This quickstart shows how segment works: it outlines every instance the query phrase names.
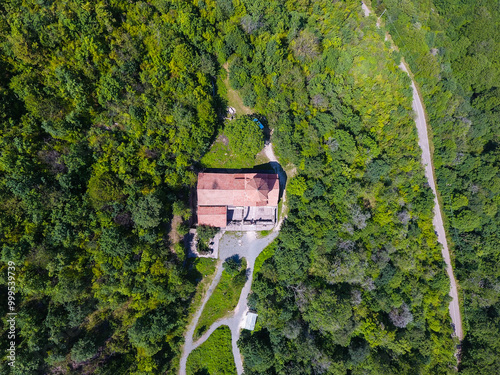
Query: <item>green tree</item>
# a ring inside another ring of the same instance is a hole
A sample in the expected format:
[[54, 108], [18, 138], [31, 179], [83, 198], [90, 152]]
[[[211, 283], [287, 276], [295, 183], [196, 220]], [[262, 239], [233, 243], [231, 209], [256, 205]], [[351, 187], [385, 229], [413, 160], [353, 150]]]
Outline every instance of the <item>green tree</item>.
[[108, 204], [111, 202], [118, 201], [122, 199], [123, 195], [120, 182], [111, 173], [105, 173], [100, 175], [93, 175], [90, 179], [88, 185], [88, 193], [93, 204], [96, 209], [101, 209], [103, 205]]
[[108, 256], [125, 256], [129, 254], [131, 250], [130, 244], [123, 233], [121, 233], [115, 226], [110, 228], [104, 228], [100, 241], [101, 250]]
[[469, 210], [465, 210], [460, 212], [452, 224], [458, 229], [464, 232], [470, 232], [475, 230], [481, 227], [481, 218], [471, 211]]
[[229, 141], [229, 147], [234, 150], [238, 150], [246, 158], [253, 159], [258, 152], [264, 147], [264, 136], [257, 123], [247, 117], [243, 117], [232, 121], [227, 122], [224, 129], [224, 133], [227, 137]]
[[141, 196], [133, 205], [132, 214], [132, 218], [134, 222], [138, 227], [146, 229], [151, 228], [157, 227], [161, 221], [162, 202], [152, 194], [147, 194], [149, 195]]
[[171, 313], [169, 314], [168, 310], [164, 308], [160, 308], [147, 312], [145, 315], [138, 318], [136, 320], [128, 330], [128, 335], [132, 344], [138, 348], [142, 348], [148, 356], [152, 356], [158, 352], [162, 347], [161, 343], [167, 334], [176, 326], [175, 320], [175, 315]]
[[229, 274], [232, 276], [236, 275], [240, 270], [241, 266], [241, 261], [239, 258], [235, 257], [231, 257], [227, 259], [226, 259], [223, 265], [224, 270]]
[[199, 225], [197, 228], [197, 233], [198, 237], [201, 241], [207, 245], [210, 240], [218, 233], [219, 229], [215, 227], [207, 225]]
[[245, 359], [244, 364], [245, 370], [254, 373], [264, 374], [274, 363], [274, 357], [272, 349], [268, 343], [269, 338], [264, 330], [252, 335], [246, 331], [242, 332], [242, 335], [238, 343], [242, 353]]
[[88, 360], [92, 358], [96, 354], [97, 348], [94, 342], [89, 338], [81, 338], [76, 342], [71, 350], [71, 359], [76, 362], [83, 362]]

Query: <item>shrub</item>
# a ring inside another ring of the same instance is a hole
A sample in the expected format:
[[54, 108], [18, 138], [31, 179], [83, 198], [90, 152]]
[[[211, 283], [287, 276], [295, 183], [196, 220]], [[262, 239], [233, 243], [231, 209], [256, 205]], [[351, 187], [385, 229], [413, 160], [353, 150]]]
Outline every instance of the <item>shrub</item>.
[[206, 225], [199, 225], [197, 229], [198, 238], [200, 243], [201, 241], [204, 245], [208, 246], [209, 241], [216, 235], [219, 229], [215, 227]]
[[239, 272], [241, 265], [241, 260], [236, 256], [234, 256], [229, 258], [224, 262], [223, 266], [225, 271], [232, 276], [233, 276]]

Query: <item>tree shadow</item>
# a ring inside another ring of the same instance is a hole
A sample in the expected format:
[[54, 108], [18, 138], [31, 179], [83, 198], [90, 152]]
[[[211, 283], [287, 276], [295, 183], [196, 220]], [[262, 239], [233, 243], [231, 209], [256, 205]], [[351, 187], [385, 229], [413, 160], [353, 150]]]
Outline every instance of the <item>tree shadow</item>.
[[208, 329], [209, 328], [205, 325], [204, 325], [200, 327], [196, 330], [196, 332], [195, 337], [200, 338]]
[[242, 258], [237, 254], [235, 254], [233, 255], [229, 257], [228, 257], [224, 260], [225, 262], [231, 260], [231, 259], [235, 261], [237, 264], [241, 266]]

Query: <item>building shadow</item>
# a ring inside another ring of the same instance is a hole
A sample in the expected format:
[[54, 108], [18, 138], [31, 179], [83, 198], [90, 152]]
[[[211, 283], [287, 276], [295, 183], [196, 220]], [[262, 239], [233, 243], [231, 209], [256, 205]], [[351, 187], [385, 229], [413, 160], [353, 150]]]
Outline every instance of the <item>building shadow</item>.
[[278, 174], [279, 180], [279, 200], [281, 200], [284, 190], [286, 186], [287, 179], [287, 175], [285, 171], [279, 163], [274, 161], [272, 161], [267, 163], [254, 166], [254, 171], [258, 170], [261, 174], [260, 170], [272, 170], [271, 174], [272, 173], [274, 173]]

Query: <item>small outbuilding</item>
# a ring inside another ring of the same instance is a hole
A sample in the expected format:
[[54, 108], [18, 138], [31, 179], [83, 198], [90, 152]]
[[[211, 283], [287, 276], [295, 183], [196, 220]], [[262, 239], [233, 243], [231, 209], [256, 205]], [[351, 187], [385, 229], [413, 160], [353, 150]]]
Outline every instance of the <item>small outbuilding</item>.
[[253, 331], [255, 328], [257, 318], [258, 314], [252, 312], [248, 312], [246, 316], [245, 323], [243, 327], [245, 329]]

